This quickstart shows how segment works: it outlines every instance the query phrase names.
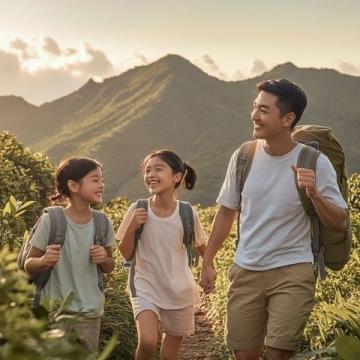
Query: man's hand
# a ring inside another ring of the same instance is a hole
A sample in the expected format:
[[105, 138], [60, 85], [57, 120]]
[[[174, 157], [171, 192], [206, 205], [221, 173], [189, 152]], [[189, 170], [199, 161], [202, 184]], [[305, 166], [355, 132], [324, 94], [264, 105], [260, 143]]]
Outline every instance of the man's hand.
[[217, 275], [215, 270], [213, 266], [209, 265], [203, 264], [201, 272], [200, 285], [203, 289], [205, 293], [206, 294], [213, 293], [215, 290], [215, 282]]
[[300, 189], [305, 189], [306, 191], [306, 195], [311, 199], [313, 199], [318, 193], [316, 186], [316, 182], [314, 170], [302, 168], [295, 167], [297, 166], [292, 165], [292, 169], [296, 177]]
[[108, 255], [104, 247], [99, 245], [92, 245], [90, 249], [90, 254], [94, 262], [95, 263], [99, 265], [104, 264], [106, 261], [108, 257]]
[[60, 257], [60, 255], [61, 245], [57, 244], [53, 244], [47, 246], [45, 254], [41, 257], [42, 261], [42, 265], [45, 267], [54, 267], [57, 263]]

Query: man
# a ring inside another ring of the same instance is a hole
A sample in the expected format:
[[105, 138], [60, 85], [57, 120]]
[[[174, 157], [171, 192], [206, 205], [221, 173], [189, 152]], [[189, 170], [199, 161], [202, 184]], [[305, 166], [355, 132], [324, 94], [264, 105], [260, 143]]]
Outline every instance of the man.
[[[257, 141], [253, 162], [241, 195], [240, 232], [240, 239], [235, 257], [235, 262], [229, 272], [230, 285], [228, 295], [226, 338], [227, 343], [232, 349], [237, 360], [259, 360], [265, 342], [266, 359], [286, 360], [291, 358], [298, 345], [305, 325], [314, 303], [315, 280], [312, 263], [313, 259], [311, 248], [310, 221], [303, 208], [295, 185], [294, 172], [300, 188], [306, 189], [306, 194], [311, 200], [322, 222], [336, 231], [344, 231], [346, 227], [346, 204], [338, 189], [335, 171], [327, 157], [321, 153], [317, 161], [316, 171], [296, 167], [299, 153], [304, 145], [295, 142], [291, 136], [292, 130], [301, 117], [307, 102], [305, 94], [297, 85], [284, 79], [263, 81], [257, 85], [258, 95], [254, 102], [251, 118], [254, 126], [253, 134]], [[237, 150], [233, 155], [228, 166], [227, 173], [217, 201], [220, 206], [215, 217], [207, 249], [204, 256], [201, 278], [201, 284], [206, 292], [213, 292], [216, 275], [213, 265], [213, 259], [228, 235], [237, 214], [237, 208], [240, 200], [236, 182], [236, 168]]]

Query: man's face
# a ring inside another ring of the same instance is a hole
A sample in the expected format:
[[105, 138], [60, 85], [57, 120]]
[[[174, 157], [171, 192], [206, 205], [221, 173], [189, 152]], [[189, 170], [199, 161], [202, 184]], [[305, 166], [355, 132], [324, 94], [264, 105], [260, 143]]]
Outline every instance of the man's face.
[[281, 116], [280, 110], [276, 104], [278, 97], [270, 93], [263, 91], [262, 90], [254, 101], [253, 108], [251, 112], [251, 119], [253, 122], [254, 127], [253, 134], [254, 138], [269, 140], [276, 138], [284, 134], [289, 131], [288, 120], [288, 114]]

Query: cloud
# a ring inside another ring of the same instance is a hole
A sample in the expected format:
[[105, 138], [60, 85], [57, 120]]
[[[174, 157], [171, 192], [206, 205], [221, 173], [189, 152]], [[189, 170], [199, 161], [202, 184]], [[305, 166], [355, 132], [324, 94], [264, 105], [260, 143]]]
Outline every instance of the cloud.
[[241, 71], [237, 69], [234, 74], [232, 78], [235, 82], [236, 81], [242, 80], [246, 78], [245, 74], [241, 72]]
[[9, 46], [11, 47], [9, 48], [19, 52], [23, 58], [23, 59], [27, 59], [29, 58], [28, 49], [28, 44], [20, 38], [16, 38], [12, 40], [11, 39]]
[[68, 48], [63, 52], [56, 41], [50, 37], [43, 38], [33, 38], [29, 40], [22, 38], [16, 38], [9, 41], [7, 46], [0, 49], [0, 66], [1, 72], [0, 95], [8, 95], [12, 94], [22, 96], [32, 103], [39, 104], [45, 101], [49, 101], [75, 90], [86, 82], [90, 77], [100, 79], [104, 77], [114, 75], [115, 70], [111, 62], [103, 51], [95, 48], [89, 43], [80, 44], [78, 48]]
[[59, 46], [55, 40], [50, 37], [46, 37], [44, 41], [43, 49], [48, 52], [58, 56], [62, 55], [62, 52]]
[[68, 50], [67, 48], [64, 54], [67, 56], [71, 56], [77, 54], [77, 50], [72, 48], [68, 48]]
[[228, 80], [228, 76], [222, 71], [221, 70], [214, 60], [212, 59], [210, 55], [206, 54], [203, 54], [201, 58], [202, 62], [205, 63], [205, 68], [204, 70], [217, 77], [224, 80]]
[[150, 63], [149, 62], [148, 58], [144, 55], [139, 53], [136, 53], [134, 54], [136, 58], [140, 60], [142, 65], [146, 65]]
[[267, 71], [268, 70], [263, 61], [259, 59], [255, 59], [252, 64], [250, 72], [250, 74], [255, 75], [259, 75]]
[[14, 49], [23, 51], [27, 50], [28, 45], [27, 44], [26, 42], [19, 38], [13, 39], [15, 40], [10, 41], [10, 47]]
[[338, 66], [338, 69], [343, 73], [351, 75], [358, 76], [360, 75], [360, 66], [355, 66], [357, 65], [347, 62], [343, 61], [342, 60]]
[[85, 58], [79, 57], [75, 62], [67, 64], [66, 66], [69, 70], [78, 72], [92, 76], [106, 76], [110, 75], [113, 70], [113, 66], [103, 51], [93, 48], [90, 43], [85, 43], [84, 46]]
[[204, 54], [203, 56], [202, 54], [202, 60], [207, 64], [211, 71], [215, 72], [219, 72], [219, 68], [215, 62], [208, 54]]
[[2, 70], [1, 77], [0, 87], [6, 87], [10, 85], [15, 82], [21, 70], [20, 68], [20, 64], [18, 58], [19, 57], [15, 54], [9, 53], [0, 49], [0, 69]]

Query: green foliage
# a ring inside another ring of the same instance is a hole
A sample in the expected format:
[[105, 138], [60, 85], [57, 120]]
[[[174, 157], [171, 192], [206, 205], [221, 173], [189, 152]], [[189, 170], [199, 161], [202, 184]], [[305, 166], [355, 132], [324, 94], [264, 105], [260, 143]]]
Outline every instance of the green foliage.
[[341, 358], [341, 359], [346, 360], [360, 359], [360, 341], [359, 337], [350, 336], [346, 336], [346, 335], [339, 338], [335, 341], [335, 347], [337, 352]]
[[78, 344], [67, 339], [64, 329], [65, 323], [61, 313], [51, 318], [49, 324], [46, 319], [37, 319], [34, 315], [31, 309], [32, 296], [34, 291], [33, 286], [29, 284], [26, 274], [22, 272], [18, 272], [16, 266], [16, 254], [3, 247], [0, 254], [0, 359], [8, 360], [9, 359], [15, 360], [66, 359], [91, 359]]
[[305, 335], [310, 343], [310, 348], [314, 350], [321, 350], [328, 353], [329, 349], [334, 350], [334, 346], [338, 340], [345, 336], [351, 336], [356, 337], [360, 342], [360, 306], [353, 298], [352, 300], [346, 299], [346, 300], [337, 293], [336, 299], [330, 304], [324, 301], [318, 302], [313, 312], [305, 330]]
[[354, 173], [349, 179], [348, 183], [349, 185], [349, 208], [352, 213], [359, 213], [360, 211], [360, 174], [356, 173]]
[[[134, 358], [137, 342], [137, 335], [131, 306], [129, 296], [126, 291], [128, 272], [121, 267], [122, 257], [117, 250], [114, 255], [116, 265], [114, 271], [106, 277], [106, 291], [105, 310], [102, 322], [102, 327], [101, 338], [103, 343], [109, 339], [115, 331], [118, 337], [118, 344], [110, 358], [113, 360], [129, 360]], [[113, 200], [106, 206], [102, 210], [106, 212], [113, 222], [115, 230], [118, 228], [129, 206], [129, 201], [118, 198]]]
[[[227, 291], [229, 284], [227, 273], [234, 261], [236, 234], [236, 227], [234, 225], [229, 236], [225, 241], [223, 246], [219, 251], [214, 260], [214, 264], [217, 271], [216, 288], [215, 292], [209, 296], [207, 303], [208, 307], [208, 314], [213, 324], [213, 329], [219, 344], [219, 358], [224, 359], [230, 359], [230, 352], [224, 343], [224, 334], [226, 314], [227, 296]], [[198, 212], [200, 221], [203, 226], [206, 233], [210, 233], [212, 223], [218, 207], [214, 205], [213, 207], [203, 208], [198, 208]], [[196, 271], [195, 277], [198, 278], [200, 269], [200, 266]]]
[[5, 205], [4, 209], [0, 210], [0, 247], [6, 245], [12, 250], [16, 249], [21, 247], [23, 240], [24, 233], [26, 236], [26, 225], [22, 217], [27, 211], [34, 203], [34, 201], [28, 201], [24, 203], [16, 200], [14, 196], [11, 195], [9, 200]]
[[1, 132], [0, 137], [0, 207], [3, 207], [11, 195], [25, 203], [28, 201], [35, 201], [32, 211], [25, 214], [23, 218], [28, 227], [32, 226], [34, 222], [48, 202], [47, 198], [52, 186], [52, 176], [53, 168], [48, 159], [44, 156], [38, 153], [32, 153], [16, 140], [16, 138], [7, 132]]
[[[74, 293], [69, 293], [62, 303], [55, 301], [43, 301], [42, 306], [32, 310], [34, 287], [30, 282], [26, 273], [17, 270], [17, 253], [14, 249], [19, 241], [19, 232], [23, 232], [25, 224], [21, 217], [34, 202], [30, 201], [23, 203], [11, 196], [4, 209], [0, 210], [0, 226], [2, 243], [0, 245], [0, 360], [5, 359], [20, 360], [24, 359], [35, 360], [46, 359], [50, 360], [65, 359], [95, 360], [96, 354], [88, 354], [79, 343], [74, 327], [77, 320], [76, 316], [66, 314], [68, 308], [73, 299]], [[115, 337], [111, 337], [99, 359], [103, 360], [108, 358], [116, 345]]]
[[[360, 297], [360, 248], [359, 244], [360, 232], [360, 175], [354, 174], [349, 180], [350, 194], [349, 198], [354, 240], [354, 247], [351, 259], [342, 272], [329, 272], [327, 280], [318, 283], [316, 296], [317, 304], [305, 330], [305, 340], [301, 352], [309, 352], [301, 357], [305, 358], [324, 355], [332, 357], [340, 356], [345, 360], [357, 352], [359, 336], [358, 329], [359, 320], [355, 313], [359, 314], [358, 304]], [[48, 322], [35, 317], [30, 308], [33, 289], [28, 283], [25, 275], [15, 271], [14, 254], [10, 254], [8, 250], [1, 250], [0, 258], [0, 359], [9, 359], [72, 358], [87, 359], [75, 342], [75, 338], [65, 340], [63, 325], [73, 320], [59, 313]], [[0, 196], [0, 241], [15, 250], [20, 244], [23, 234], [39, 215], [42, 208], [47, 205], [47, 195], [52, 183], [51, 175], [52, 167], [47, 159], [38, 154], [32, 154], [16, 141], [10, 134], [0, 134], [0, 184], [3, 190]], [[101, 359], [111, 355], [111, 359], [133, 359], [137, 342], [135, 325], [128, 296], [125, 291], [127, 280], [127, 271], [121, 268], [121, 254], [115, 253], [116, 267], [113, 273], [106, 277], [106, 299], [101, 336], [101, 340], [104, 350]], [[218, 276], [216, 293], [212, 295], [207, 302], [215, 333], [219, 342], [219, 358], [225, 359], [230, 355], [223, 342], [223, 333], [226, 310], [228, 281], [227, 272], [234, 260], [236, 231], [234, 226], [229, 237], [215, 259]], [[103, 208], [113, 221], [116, 230], [129, 206], [129, 201], [117, 198]], [[202, 208], [198, 207], [199, 215], [206, 232], [209, 233], [217, 207]], [[195, 279], [199, 277], [200, 267], [194, 270]], [[118, 344], [113, 337], [115, 333], [118, 337]], [[116, 345], [115, 351], [110, 355], [112, 347]]]

